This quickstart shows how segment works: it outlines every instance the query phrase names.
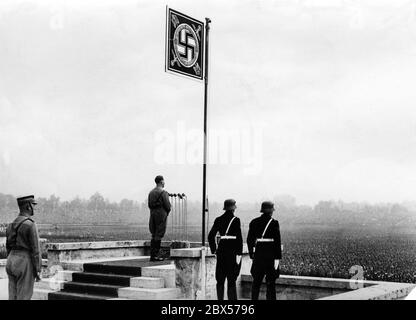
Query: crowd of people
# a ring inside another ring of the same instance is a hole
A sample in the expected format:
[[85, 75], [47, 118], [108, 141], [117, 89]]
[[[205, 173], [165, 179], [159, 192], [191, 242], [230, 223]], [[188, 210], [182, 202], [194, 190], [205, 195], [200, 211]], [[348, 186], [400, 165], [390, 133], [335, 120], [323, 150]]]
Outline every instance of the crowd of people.
[[362, 279], [378, 281], [387, 281], [416, 283], [416, 258], [414, 254], [414, 249], [416, 245], [416, 237], [400, 235], [392, 236], [370, 236], [358, 235], [342, 238], [334, 235], [310, 236], [304, 233], [294, 233], [282, 240], [285, 247], [281, 268], [282, 274], [306, 276], [353, 279]]

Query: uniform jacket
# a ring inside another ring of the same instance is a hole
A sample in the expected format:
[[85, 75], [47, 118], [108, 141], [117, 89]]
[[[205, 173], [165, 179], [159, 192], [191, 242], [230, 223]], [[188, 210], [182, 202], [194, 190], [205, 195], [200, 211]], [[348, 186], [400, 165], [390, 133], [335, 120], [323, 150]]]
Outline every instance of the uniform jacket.
[[263, 259], [281, 259], [282, 255], [281, 248], [281, 243], [280, 230], [278, 221], [273, 219], [268, 228], [263, 238], [271, 238], [275, 240], [272, 242], [264, 242], [256, 244], [256, 240], [261, 237], [264, 230], [266, 226], [270, 219], [270, 215], [266, 214], [263, 214], [259, 217], [254, 219], [250, 222], [248, 234], [247, 239], [247, 244], [250, 257], [258, 258]]
[[242, 240], [240, 219], [237, 216], [234, 220], [231, 225], [227, 235], [232, 236], [236, 236], [236, 239], [224, 239], [220, 241], [218, 248], [216, 242], [215, 238], [218, 232], [222, 236], [224, 236], [230, 222], [234, 215], [232, 211], [226, 211], [225, 213], [215, 219], [213, 226], [208, 235], [208, 239], [210, 247], [212, 253], [228, 253], [238, 255], [242, 255], [243, 242]]
[[155, 188], [151, 190], [148, 196], [148, 206], [150, 210], [150, 213], [158, 212], [159, 211], [164, 211], [168, 215], [171, 210], [171, 205], [169, 199], [169, 193], [161, 188], [155, 187]]
[[40, 272], [42, 263], [40, 246], [38, 234], [37, 227], [34, 221], [29, 217], [23, 215], [19, 215], [12, 223], [8, 225], [6, 232], [6, 247], [8, 256], [12, 249], [22, 250], [26, 250], [30, 253], [33, 266], [35, 273]]

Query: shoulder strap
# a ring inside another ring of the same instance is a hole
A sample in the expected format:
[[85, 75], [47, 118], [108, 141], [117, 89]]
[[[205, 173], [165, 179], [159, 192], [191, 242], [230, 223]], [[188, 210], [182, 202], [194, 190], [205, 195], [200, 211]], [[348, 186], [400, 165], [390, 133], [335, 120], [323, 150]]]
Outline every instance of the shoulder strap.
[[160, 199], [163, 194], [164, 190], [162, 190], [159, 194], [156, 200], [153, 204], [157, 204], [156, 205], [158, 204]]
[[265, 228], [261, 237], [262, 238], [264, 238], [264, 236], [269, 226], [273, 219], [272, 217], [267, 224]]
[[162, 190], [159, 194], [158, 198], [157, 198], [156, 202], [158, 202], [163, 194], [164, 190]]
[[35, 222], [30, 218], [26, 218], [20, 222], [17, 226], [15, 230], [14, 237], [11, 242], [15, 245], [16, 245], [17, 238], [18, 232], [18, 231], [21, 226], [25, 221], [29, 220], [33, 222]]
[[30, 218], [25, 218], [25, 219], [21, 221], [18, 225], [15, 230], [16, 230], [16, 235], [18, 231], [18, 230], [23, 223], [28, 220], [32, 221], [30, 222], [35, 222]]
[[234, 216], [229, 223], [229, 224], [226, 230], [225, 235], [227, 235], [231, 225], [233, 221], [236, 217]]

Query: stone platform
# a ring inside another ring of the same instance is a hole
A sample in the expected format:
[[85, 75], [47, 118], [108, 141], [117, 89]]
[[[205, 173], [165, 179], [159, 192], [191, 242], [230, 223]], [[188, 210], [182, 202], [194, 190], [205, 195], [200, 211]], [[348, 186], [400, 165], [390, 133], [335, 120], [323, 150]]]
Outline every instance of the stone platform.
[[[48, 244], [48, 261], [44, 279], [36, 285], [34, 299], [86, 299], [171, 299], [206, 299], [211, 300], [216, 299], [216, 285], [215, 276], [216, 256], [211, 254], [208, 248], [202, 248], [193, 243], [178, 243], [174, 246], [168, 242], [162, 243], [164, 254], [170, 258], [162, 263], [150, 263], [148, 254], [150, 241], [115, 241]], [[282, 275], [275, 283], [279, 299], [293, 300], [304, 299], [345, 300], [384, 299], [405, 299], [415, 289], [416, 284], [368, 281], [364, 280], [359, 283], [355, 280], [306, 277]], [[251, 260], [244, 245], [241, 273], [237, 280], [238, 295], [239, 299], [250, 299], [251, 280], [250, 272]], [[0, 281], [0, 297], [5, 298], [7, 294], [7, 280]], [[263, 284], [260, 299], [264, 298], [265, 284]], [[5, 260], [0, 262], [0, 271], [5, 266]]]

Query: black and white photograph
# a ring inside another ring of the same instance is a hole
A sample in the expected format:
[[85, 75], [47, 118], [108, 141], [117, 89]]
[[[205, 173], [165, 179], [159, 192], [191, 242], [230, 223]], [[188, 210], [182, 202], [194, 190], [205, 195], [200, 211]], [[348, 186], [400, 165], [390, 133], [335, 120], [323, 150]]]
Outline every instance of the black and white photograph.
[[134, 300], [161, 319], [211, 317], [254, 317], [260, 313], [259, 303], [264, 299], [271, 313], [287, 300], [416, 300], [416, 0], [4, 0], [0, 0], [0, 300]]

